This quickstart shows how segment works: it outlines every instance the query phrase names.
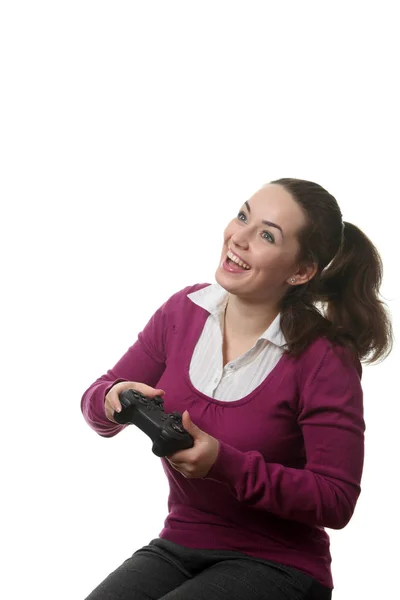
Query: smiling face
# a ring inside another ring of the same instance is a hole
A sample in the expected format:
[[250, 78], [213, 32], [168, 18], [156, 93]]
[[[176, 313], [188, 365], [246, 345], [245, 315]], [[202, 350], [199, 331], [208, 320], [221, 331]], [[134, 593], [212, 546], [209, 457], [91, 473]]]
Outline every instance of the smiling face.
[[[220, 263], [215, 275], [216, 281], [230, 293], [254, 301], [278, 303], [285, 293], [291, 278], [295, 276], [297, 284], [306, 282], [314, 273], [316, 269], [312, 266], [300, 269], [296, 259], [299, 249], [297, 234], [307, 221], [306, 216], [302, 209], [282, 185], [268, 184], [255, 193], [241, 208], [237, 216], [229, 223], [224, 232], [224, 241]], [[240, 270], [227, 259], [228, 249], [247, 265]]]

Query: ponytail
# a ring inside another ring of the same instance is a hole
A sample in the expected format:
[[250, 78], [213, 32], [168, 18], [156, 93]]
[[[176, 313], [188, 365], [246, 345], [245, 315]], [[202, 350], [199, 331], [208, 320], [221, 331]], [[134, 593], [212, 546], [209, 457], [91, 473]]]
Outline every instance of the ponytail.
[[298, 263], [318, 264], [317, 272], [306, 284], [290, 286], [280, 303], [281, 328], [287, 342], [286, 353], [296, 357], [317, 337], [323, 336], [335, 343], [341, 344], [355, 353], [359, 360], [370, 364], [387, 358], [393, 347], [393, 335], [390, 317], [386, 306], [378, 296], [382, 280], [383, 270], [381, 257], [372, 242], [358, 227], [342, 220], [342, 215], [336, 199], [319, 184], [307, 180], [284, 178], [270, 183], [282, 185], [302, 208], [307, 218], [307, 223], [298, 234], [299, 248]]
[[393, 336], [392, 329], [386, 306], [379, 298], [379, 290], [381, 285], [383, 273], [382, 260], [376, 248], [365, 234], [358, 227], [345, 221], [341, 248], [328, 268], [322, 272], [317, 296], [326, 303], [325, 316], [340, 336], [348, 339], [357, 352], [360, 359], [364, 359], [368, 356], [366, 362], [370, 363], [382, 360], [390, 353], [393, 345]]

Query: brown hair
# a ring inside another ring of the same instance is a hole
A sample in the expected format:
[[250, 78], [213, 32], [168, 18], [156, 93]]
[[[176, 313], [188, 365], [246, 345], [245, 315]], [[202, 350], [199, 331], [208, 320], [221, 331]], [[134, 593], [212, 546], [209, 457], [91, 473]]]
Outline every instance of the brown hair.
[[322, 336], [355, 352], [359, 359], [369, 364], [386, 358], [393, 348], [392, 324], [386, 306], [378, 297], [383, 271], [381, 257], [369, 238], [355, 225], [342, 221], [342, 215], [336, 199], [321, 186], [311, 181], [289, 178], [284, 178], [269, 182], [283, 186], [303, 209], [307, 217], [307, 224], [299, 233], [300, 252], [297, 258], [297, 262], [314, 262], [319, 265], [315, 276], [305, 284], [291, 286], [281, 301], [281, 328], [287, 342], [286, 353], [296, 357], [316, 338]]

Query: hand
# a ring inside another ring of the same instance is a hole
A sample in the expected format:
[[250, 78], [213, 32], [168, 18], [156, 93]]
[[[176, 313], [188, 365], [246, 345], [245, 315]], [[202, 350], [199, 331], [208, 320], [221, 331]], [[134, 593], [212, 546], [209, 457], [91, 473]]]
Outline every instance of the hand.
[[215, 462], [219, 452], [219, 441], [212, 436], [204, 432], [191, 421], [188, 411], [186, 409], [182, 416], [182, 424], [185, 429], [194, 439], [194, 447], [187, 449], [178, 451], [171, 455], [165, 457], [174, 469], [180, 472], [187, 478], [201, 478], [206, 476]]
[[112, 422], [117, 423], [113, 417], [114, 411], [120, 412], [122, 408], [119, 399], [119, 395], [120, 393], [129, 389], [133, 389], [141, 393], [147, 397], [152, 398], [156, 396], [161, 396], [165, 393], [164, 390], [154, 388], [143, 383], [127, 381], [123, 381], [116, 384], [110, 389], [105, 398], [105, 413], [107, 418]]

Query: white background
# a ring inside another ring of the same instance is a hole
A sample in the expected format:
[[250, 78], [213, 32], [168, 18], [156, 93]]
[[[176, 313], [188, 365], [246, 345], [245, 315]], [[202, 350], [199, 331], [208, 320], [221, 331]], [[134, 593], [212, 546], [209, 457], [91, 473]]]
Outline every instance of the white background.
[[[221, 248], [223, 229], [247, 198], [263, 184], [280, 176], [316, 180], [337, 197], [345, 219], [358, 225], [377, 246], [384, 264], [383, 296], [393, 315], [395, 331], [399, 313], [398, 229], [399, 97], [397, 90], [399, 45], [394, 2], [191, 2], [48, 1], [22, 2], [11, 0], [0, 3], [1, 334], [2, 466], [1, 589], [3, 598], [83, 599], [111, 570], [161, 531], [166, 513], [167, 489], [160, 462], [151, 452], [149, 439], [133, 427], [111, 439], [101, 438], [86, 425], [79, 409], [82, 392], [119, 359], [157, 308], [174, 292], [195, 282], [213, 282]], [[366, 457], [361, 496], [353, 518], [344, 530], [331, 532], [335, 600], [395, 597], [398, 584], [398, 455], [399, 394], [395, 370], [399, 357], [397, 346], [385, 363], [364, 367]]]

